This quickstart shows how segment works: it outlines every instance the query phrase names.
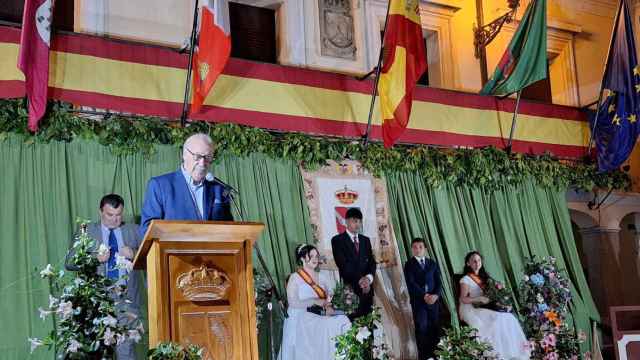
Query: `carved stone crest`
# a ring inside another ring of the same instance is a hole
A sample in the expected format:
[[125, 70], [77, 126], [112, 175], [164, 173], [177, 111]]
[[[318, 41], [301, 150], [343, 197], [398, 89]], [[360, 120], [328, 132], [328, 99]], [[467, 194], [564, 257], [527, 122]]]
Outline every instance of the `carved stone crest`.
[[355, 60], [356, 49], [354, 41], [354, 22], [350, 0], [318, 0], [320, 19], [320, 27], [321, 55], [328, 56], [351, 60]]
[[407, 0], [405, 6], [405, 8], [408, 13], [412, 13], [419, 14], [419, 7], [418, 0]]

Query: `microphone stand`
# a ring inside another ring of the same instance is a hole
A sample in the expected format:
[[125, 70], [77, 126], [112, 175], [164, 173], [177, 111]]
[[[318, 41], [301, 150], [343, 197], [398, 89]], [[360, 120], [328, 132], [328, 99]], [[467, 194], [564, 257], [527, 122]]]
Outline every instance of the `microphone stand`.
[[[257, 242], [255, 242], [254, 245], [258, 259], [263, 270], [269, 282], [270, 287], [267, 291], [268, 295], [272, 294], [275, 298], [281, 309], [284, 317], [288, 319], [288, 314], [282, 298], [276, 286], [272, 276], [267, 267]], [[235, 191], [229, 191], [229, 197], [236, 211], [239, 215], [241, 221], [245, 221], [244, 216], [234, 196]]]
[[[267, 267], [257, 242], [253, 245], [264, 273], [269, 281], [270, 288], [266, 290], [266, 296], [269, 300], [267, 305], [269, 322], [269, 342], [271, 355], [271, 359], [276, 359], [277, 355], [275, 351], [273, 321], [273, 297], [275, 296], [276, 300], [279, 305], [284, 318], [288, 318], [288, 314], [283, 301], [275, 285], [275, 283]], [[245, 221], [243, 213], [234, 196], [234, 194], [239, 194], [235, 189], [231, 188], [229, 191], [229, 197], [231, 202], [239, 216], [241, 221]]]

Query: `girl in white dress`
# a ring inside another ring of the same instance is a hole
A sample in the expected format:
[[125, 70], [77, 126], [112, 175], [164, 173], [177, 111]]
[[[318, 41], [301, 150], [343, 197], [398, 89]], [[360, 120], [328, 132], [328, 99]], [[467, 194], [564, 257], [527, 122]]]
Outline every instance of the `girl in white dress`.
[[[317, 249], [312, 245], [299, 245], [296, 249], [296, 261], [303, 266], [290, 275], [287, 286], [288, 313], [289, 317], [285, 319], [283, 331], [282, 344], [278, 358], [280, 360], [326, 360], [335, 359], [335, 337], [345, 332], [350, 328], [351, 324], [346, 315], [335, 315], [330, 303], [330, 282], [317, 271], [319, 256]], [[315, 305], [321, 307], [326, 315], [318, 315], [306, 310]]]
[[483, 308], [478, 308], [473, 305], [483, 305], [490, 302], [482, 290], [489, 276], [482, 266], [482, 256], [474, 250], [466, 255], [465, 260], [464, 276], [460, 281], [460, 303], [459, 312], [460, 318], [470, 326], [476, 328], [481, 339], [489, 343], [501, 360], [525, 360], [530, 358], [530, 352], [526, 338], [519, 322], [513, 314], [505, 312], [499, 312]]

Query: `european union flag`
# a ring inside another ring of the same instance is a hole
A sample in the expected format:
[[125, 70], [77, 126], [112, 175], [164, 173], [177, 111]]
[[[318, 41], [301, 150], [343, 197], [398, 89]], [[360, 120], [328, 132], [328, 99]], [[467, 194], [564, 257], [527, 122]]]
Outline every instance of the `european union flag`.
[[638, 110], [640, 90], [640, 69], [637, 64], [636, 50], [632, 25], [632, 21], [626, 0], [621, 0], [614, 26], [612, 40], [604, 73], [602, 87], [603, 91], [602, 96], [603, 100], [598, 110], [594, 134], [597, 151], [598, 164], [600, 171], [608, 171], [616, 169], [628, 158], [633, 148], [639, 133], [638, 117]]

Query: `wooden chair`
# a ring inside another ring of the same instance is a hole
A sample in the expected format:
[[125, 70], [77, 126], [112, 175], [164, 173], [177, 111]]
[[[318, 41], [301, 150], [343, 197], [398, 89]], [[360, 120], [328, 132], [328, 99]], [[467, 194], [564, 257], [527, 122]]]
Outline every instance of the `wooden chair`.
[[616, 359], [622, 360], [633, 359], [640, 359], [640, 306], [615, 306], [610, 308], [611, 325], [613, 332], [613, 342]]

